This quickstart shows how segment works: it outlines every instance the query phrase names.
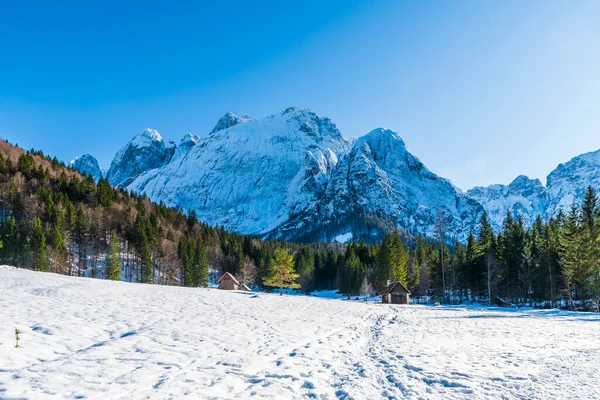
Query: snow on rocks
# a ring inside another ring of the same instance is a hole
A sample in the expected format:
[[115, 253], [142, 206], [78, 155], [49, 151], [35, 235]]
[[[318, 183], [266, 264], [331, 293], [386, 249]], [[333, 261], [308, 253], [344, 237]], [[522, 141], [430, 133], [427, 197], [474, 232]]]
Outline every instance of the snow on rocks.
[[[394, 306], [300, 296], [286, 296], [112, 282], [0, 267], [0, 398], [179, 398], [184, 396], [208, 398], [354, 398], [458, 399], [491, 398], [591, 399], [600, 397], [600, 316], [568, 312], [454, 307]], [[21, 347], [14, 348], [14, 328], [21, 330]]]
[[266, 234], [277, 228], [292, 215], [313, 200], [321, 185], [337, 162], [336, 155], [348, 150], [348, 143], [329, 119], [320, 117], [311, 111], [300, 108], [289, 108], [285, 112], [257, 120], [251, 120], [218, 130], [198, 141], [184, 157], [179, 157], [163, 167], [143, 173], [128, 186], [128, 190], [146, 193], [150, 199], [187, 210], [193, 209], [200, 220], [213, 225], [219, 225], [234, 231], [251, 234]]
[[168, 163], [171, 159], [175, 151], [176, 147], [173, 142], [165, 142], [159, 133], [153, 129], [147, 128], [135, 136], [121, 149], [116, 154], [107, 173], [107, 177], [112, 185], [118, 187], [125, 187], [131, 183], [136, 177], [145, 172], [162, 166]]
[[80, 157], [75, 158], [69, 162], [69, 166], [73, 168], [79, 172], [83, 174], [91, 175], [97, 183], [103, 176], [103, 173], [96, 158], [89, 154], [85, 154]]

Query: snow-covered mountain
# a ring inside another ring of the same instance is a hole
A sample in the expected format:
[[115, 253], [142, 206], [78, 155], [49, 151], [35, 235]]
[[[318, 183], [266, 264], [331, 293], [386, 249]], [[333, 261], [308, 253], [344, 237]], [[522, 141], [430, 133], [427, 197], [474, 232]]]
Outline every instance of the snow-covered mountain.
[[395, 131], [379, 128], [358, 139], [349, 153], [341, 159], [316, 202], [309, 205], [302, 214], [280, 227], [280, 233], [290, 232], [286, 236], [296, 238], [298, 230], [318, 233], [300, 238], [343, 241], [351, 239], [379, 237], [386, 231], [395, 227], [432, 236], [438, 219], [438, 209], [448, 232], [457, 237], [464, 239], [483, 211], [479, 203], [469, 198], [447, 180], [436, 175], [426, 168], [421, 161], [407, 150], [404, 142]]
[[135, 136], [121, 149], [116, 154], [107, 173], [107, 178], [113, 186], [120, 187], [126, 187], [141, 174], [145, 172], [162, 166], [169, 163], [175, 151], [176, 147], [172, 141], [165, 143], [158, 131], [147, 128]]
[[470, 190], [466, 193], [482, 204], [495, 228], [500, 228], [507, 212], [511, 211], [514, 215], [520, 214], [523, 218], [525, 225], [530, 226], [538, 215], [547, 220], [551, 217], [556, 216], [561, 210], [567, 212], [573, 203], [578, 204], [582, 202], [587, 187], [591, 186], [598, 191], [600, 187], [600, 150], [578, 156], [565, 163], [561, 164], [547, 176], [546, 187], [537, 179], [532, 180], [524, 176], [519, 176], [509, 185], [493, 185], [486, 187], [477, 187]]
[[220, 225], [237, 232], [268, 237], [305, 241], [318, 240], [377, 240], [386, 231], [395, 228], [433, 236], [440, 212], [447, 234], [464, 240], [471, 229], [477, 230], [480, 217], [486, 211], [495, 229], [499, 229], [508, 211], [522, 215], [526, 225], [530, 225], [539, 214], [545, 219], [581, 200], [588, 184], [600, 189], [600, 151], [579, 156], [560, 166], [548, 176], [547, 188], [538, 180], [520, 176], [508, 185], [494, 185], [474, 188], [464, 193], [445, 178], [439, 177], [408, 151], [402, 138], [395, 131], [379, 128], [356, 140], [346, 140], [331, 120], [306, 109], [291, 107], [280, 113], [258, 120], [246, 115], [240, 117], [230, 113], [225, 114], [205, 137], [186, 134], [178, 145], [164, 141], [156, 130], [146, 129], [137, 135], [117, 153], [106, 176], [113, 185], [146, 194], [153, 200], [196, 212], [199, 219], [212, 225]]
[[83, 174], [91, 175], [97, 182], [103, 177], [103, 173], [96, 158], [89, 154], [85, 154], [80, 157], [76, 157], [69, 162], [69, 166], [73, 168]]
[[201, 139], [183, 156], [178, 157], [163, 167], [147, 171], [127, 185], [127, 189], [145, 193], [153, 200], [195, 211], [199, 219], [213, 225], [220, 225], [238, 232], [263, 235], [272, 231], [288, 220], [290, 215], [295, 213], [315, 198], [323, 183], [327, 182], [340, 154], [346, 153], [350, 146], [333, 123], [327, 118], [322, 118], [309, 110], [298, 108], [290, 108], [281, 113], [258, 120], [246, 119], [233, 125], [221, 124], [222, 118], [215, 129], [221, 126], [226, 126]]
[[538, 179], [530, 179], [522, 174], [508, 185], [497, 184], [484, 187], [476, 187], [467, 191], [467, 195], [478, 201], [483, 206], [494, 229], [499, 230], [509, 210], [514, 215], [520, 214], [523, 218], [525, 225], [530, 226], [540, 214], [545, 220], [547, 217], [548, 195], [546, 189]]
[[[463, 239], [483, 212], [482, 207], [445, 179], [434, 174], [409, 152], [400, 136], [391, 130], [377, 129], [355, 141], [345, 139], [332, 121], [306, 109], [293, 107], [282, 112], [259, 120], [246, 116], [240, 117], [227, 113], [206, 137], [200, 138], [188, 134], [175, 149], [169, 162], [141, 173], [124, 186], [129, 190], [145, 193], [153, 200], [195, 211], [199, 219], [213, 225], [219, 225], [238, 232], [294, 240], [376, 240], [386, 231], [395, 227], [432, 235], [440, 211], [448, 233]], [[126, 145], [125, 149], [132, 148], [139, 154], [139, 146]], [[120, 160], [125, 150], [121, 150], [115, 159]], [[125, 176], [134, 176], [132, 172], [126, 171]]]
[[600, 150], [583, 154], [573, 158], [569, 161], [563, 164], [559, 164], [557, 168], [550, 173], [547, 178], [547, 190], [549, 198], [547, 213], [550, 215], [555, 215], [561, 210], [567, 212], [573, 202], [580, 204], [584, 197], [585, 192], [588, 186], [592, 186], [596, 191], [600, 191]]

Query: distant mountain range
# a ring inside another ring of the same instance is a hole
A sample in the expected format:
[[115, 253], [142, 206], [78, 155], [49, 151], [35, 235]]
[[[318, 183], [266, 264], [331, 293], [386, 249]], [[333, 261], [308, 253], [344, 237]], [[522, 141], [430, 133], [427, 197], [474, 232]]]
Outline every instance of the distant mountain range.
[[486, 212], [496, 230], [501, 226], [507, 212], [519, 213], [529, 226], [539, 214], [546, 219], [580, 201], [588, 185], [600, 189], [600, 151], [584, 154], [558, 166], [548, 177], [546, 187], [537, 179], [519, 176], [511, 184], [476, 187], [464, 193], [447, 179], [434, 174], [416, 157], [408, 151], [402, 138], [392, 130], [378, 128], [356, 140], [346, 139], [330, 119], [303, 108], [291, 107], [280, 113], [260, 119], [226, 113], [206, 137], [188, 134], [177, 144], [171, 141], [165, 142], [156, 130], [146, 129], [135, 136], [117, 153], [105, 174], [93, 156], [85, 155], [70, 162], [71, 166], [98, 179], [104, 175], [115, 186], [145, 194], [152, 200], [195, 212], [200, 220], [241, 233], [297, 241], [347, 241], [354, 240], [377, 241], [387, 231], [397, 228], [430, 236], [434, 235], [438, 220], [442, 220], [449, 237], [465, 240], [470, 230], [476, 230], [481, 215]]

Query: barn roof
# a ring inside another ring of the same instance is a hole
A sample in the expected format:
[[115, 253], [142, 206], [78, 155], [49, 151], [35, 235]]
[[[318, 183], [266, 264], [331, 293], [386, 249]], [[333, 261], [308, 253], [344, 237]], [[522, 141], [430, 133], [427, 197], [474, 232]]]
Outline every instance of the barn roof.
[[219, 283], [224, 279], [230, 279], [234, 281], [235, 283], [239, 285], [239, 283], [235, 277], [231, 274], [229, 272], [225, 272], [225, 274], [221, 277], [217, 283]]
[[395, 282], [390, 283], [382, 293], [382, 295], [384, 295], [388, 294], [393, 291], [396, 286], [400, 285], [400, 286], [406, 293], [411, 294], [411, 293], [408, 289], [402, 282], [397, 281]]

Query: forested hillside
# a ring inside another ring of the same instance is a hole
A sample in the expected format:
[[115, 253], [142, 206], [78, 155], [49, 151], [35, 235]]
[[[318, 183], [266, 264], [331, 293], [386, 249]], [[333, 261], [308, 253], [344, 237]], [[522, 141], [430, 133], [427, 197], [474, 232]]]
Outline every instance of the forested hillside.
[[[145, 197], [114, 188], [103, 178], [96, 183], [91, 176], [84, 176], [38, 151], [26, 152], [6, 142], [0, 142], [0, 231], [2, 236], [1, 263], [26, 268], [63, 274], [149, 283], [195, 287], [208, 285], [210, 270], [217, 275], [228, 271], [250, 286], [261, 287], [276, 249], [284, 249], [293, 255], [295, 268], [302, 291], [339, 289], [342, 293], [353, 296], [361, 294], [369, 283], [377, 290], [382, 290], [390, 279], [407, 283], [415, 297], [424, 296], [433, 301], [450, 302], [481, 301], [499, 305], [522, 304], [597, 309], [600, 298], [600, 214], [595, 193], [590, 188], [581, 208], [573, 206], [570, 214], [544, 221], [539, 217], [531, 228], [526, 228], [519, 216], [507, 214], [502, 231], [496, 236], [484, 214], [477, 232], [470, 235], [466, 243], [444, 244], [398, 231], [390, 232], [381, 244], [354, 243], [347, 245], [328, 243], [300, 244], [272, 241], [237, 234], [199, 222], [194, 214], [153, 203]], [[444, 237], [444, 224], [441, 220], [438, 228], [440, 237]]]

